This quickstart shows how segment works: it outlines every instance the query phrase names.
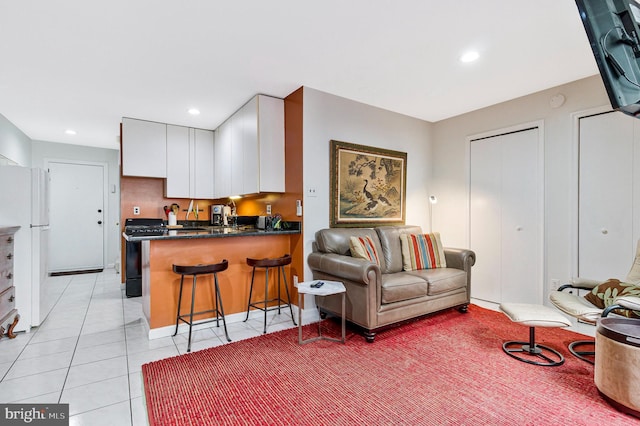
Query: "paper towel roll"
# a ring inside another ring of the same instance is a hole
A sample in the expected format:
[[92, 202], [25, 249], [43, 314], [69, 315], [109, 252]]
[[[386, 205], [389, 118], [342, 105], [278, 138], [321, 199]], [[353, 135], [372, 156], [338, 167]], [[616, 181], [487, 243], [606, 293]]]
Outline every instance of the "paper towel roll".
[[177, 225], [177, 218], [175, 214], [176, 213], [170, 212], [168, 215], [168, 224], [169, 226], [173, 226]]

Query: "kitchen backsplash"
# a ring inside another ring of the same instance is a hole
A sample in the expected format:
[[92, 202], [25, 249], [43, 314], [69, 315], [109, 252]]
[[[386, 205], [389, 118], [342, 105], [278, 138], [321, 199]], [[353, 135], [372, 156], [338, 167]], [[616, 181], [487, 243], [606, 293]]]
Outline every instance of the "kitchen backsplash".
[[[169, 206], [174, 203], [179, 205], [179, 211], [177, 217], [178, 221], [186, 220], [187, 210], [191, 199], [172, 199], [164, 198], [164, 179], [133, 177], [121, 177], [121, 218], [131, 217], [158, 218], [167, 219], [163, 206]], [[238, 215], [251, 216], [266, 215], [266, 207], [269, 203], [272, 207], [272, 214], [281, 213], [284, 219], [294, 220], [298, 219], [285, 210], [282, 194], [261, 194], [254, 197], [249, 197], [235, 200]], [[194, 210], [198, 205], [199, 211], [198, 221], [209, 220], [210, 206], [216, 204], [227, 204], [229, 199], [213, 200], [201, 200], [193, 199], [193, 206]], [[134, 216], [134, 207], [140, 207], [140, 216]], [[190, 213], [188, 220], [195, 220], [194, 214]]]

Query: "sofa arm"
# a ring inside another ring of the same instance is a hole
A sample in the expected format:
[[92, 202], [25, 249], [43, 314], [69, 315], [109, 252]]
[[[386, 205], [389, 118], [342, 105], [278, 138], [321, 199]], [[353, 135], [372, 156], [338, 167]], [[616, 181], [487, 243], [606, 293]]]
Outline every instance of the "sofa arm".
[[366, 260], [333, 253], [326, 253], [314, 252], [309, 255], [307, 260], [310, 268], [314, 270], [355, 282], [366, 284], [368, 285], [371, 281], [379, 281], [380, 275], [380, 270], [379, 266]]
[[474, 252], [470, 250], [466, 249], [450, 248], [444, 248], [445, 258], [447, 267], [452, 268], [460, 269], [465, 271], [470, 272], [470, 268], [475, 264], [476, 257]]

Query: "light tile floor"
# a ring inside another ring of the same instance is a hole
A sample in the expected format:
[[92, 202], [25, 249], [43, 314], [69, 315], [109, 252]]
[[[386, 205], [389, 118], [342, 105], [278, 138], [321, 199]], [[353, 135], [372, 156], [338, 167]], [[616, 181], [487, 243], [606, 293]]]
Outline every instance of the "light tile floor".
[[[136, 426], [148, 424], [142, 383], [141, 366], [149, 362], [186, 353], [187, 334], [151, 340], [147, 338], [148, 329], [142, 317], [141, 298], [126, 298], [120, 275], [112, 269], [98, 274], [84, 274], [48, 278], [45, 285], [48, 315], [41, 325], [27, 333], [19, 333], [15, 339], [0, 338], [0, 403], [69, 403], [71, 425], [101, 425]], [[212, 322], [212, 327], [193, 331], [191, 352], [227, 343], [222, 327], [218, 328]], [[262, 335], [263, 317], [255, 317], [246, 322], [228, 323], [229, 336], [234, 341]], [[287, 309], [280, 316], [270, 311], [268, 333], [294, 327]]]

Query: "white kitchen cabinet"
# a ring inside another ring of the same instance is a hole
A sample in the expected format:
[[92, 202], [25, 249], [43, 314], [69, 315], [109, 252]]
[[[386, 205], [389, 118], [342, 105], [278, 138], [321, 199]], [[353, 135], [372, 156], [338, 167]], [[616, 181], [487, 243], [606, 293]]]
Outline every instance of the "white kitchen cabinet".
[[194, 185], [192, 198], [205, 199], [214, 199], [214, 132], [209, 130], [197, 129], [192, 129], [194, 145], [194, 157], [193, 162], [194, 168], [193, 172], [194, 180]]
[[165, 196], [168, 198], [191, 198], [192, 167], [190, 165], [192, 161], [192, 149], [190, 145], [190, 129], [182, 126], [167, 125], [167, 177], [165, 183]]
[[285, 140], [284, 135], [284, 100], [266, 96], [258, 95], [258, 112], [257, 135], [259, 151], [259, 192], [285, 192], [285, 151], [284, 144]]
[[258, 97], [255, 97], [242, 108], [242, 118], [244, 125], [243, 142], [242, 146], [243, 154], [243, 194], [249, 194], [260, 192], [260, 168], [259, 164], [260, 148], [258, 134]]
[[165, 182], [165, 197], [170, 198], [194, 198], [209, 199], [214, 198], [214, 132], [209, 130], [195, 129], [181, 126], [167, 125], [167, 178]]
[[215, 150], [216, 162], [215, 180], [216, 198], [222, 198], [234, 195], [243, 195], [264, 192], [285, 192], [284, 149], [284, 100], [262, 95], [258, 95], [248, 102], [219, 127]]
[[214, 149], [214, 198], [223, 198], [232, 195], [231, 190], [231, 146], [233, 129], [231, 123], [231, 117], [219, 127], [216, 132], [216, 139]]
[[232, 137], [230, 143], [230, 171], [231, 175], [230, 184], [230, 190], [229, 195], [238, 195], [247, 194], [244, 190], [244, 181], [245, 179], [243, 173], [244, 150], [243, 145], [245, 136], [246, 124], [244, 119], [245, 113], [244, 106], [228, 120], [232, 129]]
[[166, 163], [167, 153], [167, 147], [166, 143], [167, 133], [167, 124], [128, 118], [122, 118], [122, 172], [123, 176], [132, 176], [166, 178], [167, 174], [167, 167]]

